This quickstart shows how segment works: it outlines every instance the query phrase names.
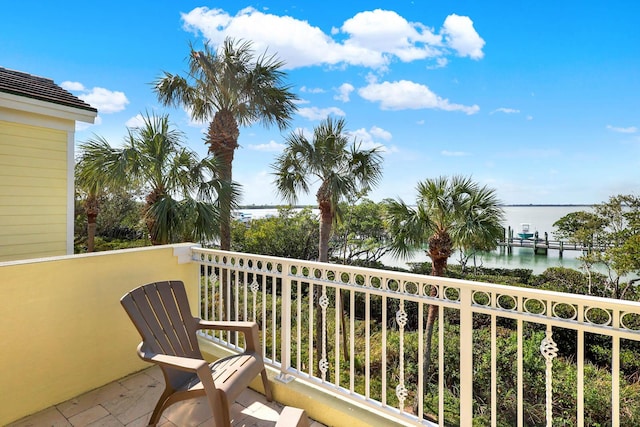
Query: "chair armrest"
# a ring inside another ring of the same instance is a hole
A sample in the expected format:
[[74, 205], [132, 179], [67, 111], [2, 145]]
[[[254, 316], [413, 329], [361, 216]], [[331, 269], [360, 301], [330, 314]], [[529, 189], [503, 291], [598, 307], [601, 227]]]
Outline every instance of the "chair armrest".
[[181, 370], [191, 372], [196, 372], [204, 366], [208, 368], [208, 364], [205, 360], [185, 357], [161, 354], [154, 353], [145, 351], [142, 349], [143, 343], [141, 343], [138, 348], [138, 353], [139, 357], [146, 361], [175, 368]]
[[204, 360], [200, 359], [145, 352], [142, 348], [144, 343], [140, 343], [138, 350], [138, 354], [143, 360], [162, 365], [189, 372], [194, 372], [198, 377], [206, 392], [212, 392], [216, 390], [215, 383], [213, 380], [208, 362]]
[[262, 356], [262, 352], [258, 335], [258, 326], [256, 322], [248, 321], [209, 321], [196, 318], [197, 322], [197, 329], [210, 329], [242, 332], [244, 334], [246, 343], [246, 349]]

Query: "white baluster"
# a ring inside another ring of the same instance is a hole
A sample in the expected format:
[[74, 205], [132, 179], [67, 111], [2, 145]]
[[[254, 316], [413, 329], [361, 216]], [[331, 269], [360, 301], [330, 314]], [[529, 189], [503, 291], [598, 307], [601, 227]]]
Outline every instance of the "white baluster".
[[400, 364], [399, 369], [399, 383], [396, 387], [396, 395], [399, 401], [399, 410], [403, 413], [405, 405], [405, 401], [408, 395], [408, 392], [405, 386], [404, 371], [404, 329], [408, 319], [408, 316], [404, 309], [404, 301], [401, 299], [399, 309], [396, 313], [396, 320], [399, 326], [400, 339], [399, 342], [399, 360]]
[[323, 381], [326, 381], [326, 374], [328, 370], [329, 364], [327, 359], [327, 355], [326, 351], [327, 347], [326, 337], [327, 333], [327, 326], [326, 311], [329, 305], [329, 299], [326, 294], [326, 286], [323, 286], [322, 290], [322, 294], [319, 300], [319, 304], [322, 310], [322, 357], [319, 363], [319, 368], [321, 372]]
[[558, 348], [552, 337], [552, 329], [551, 325], [547, 325], [546, 334], [545, 338], [541, 341], [540, 350], [544, 357], [546, 362], [546, 425], [550, 427], [552, 426], [553, 408], [552, 381], [552, 377], [553, 359], [557, 356]]

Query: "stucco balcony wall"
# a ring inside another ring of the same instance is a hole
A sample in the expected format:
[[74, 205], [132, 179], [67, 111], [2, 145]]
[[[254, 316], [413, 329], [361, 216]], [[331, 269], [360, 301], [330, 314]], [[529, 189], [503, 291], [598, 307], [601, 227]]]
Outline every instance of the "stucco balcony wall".
[[[140, 284], [159, 280], [174, 279], [196, 285], [199, 273], [192, 263], [181, 263], [179, 252], [194, 245], [171, 245], [91, 254], [66, 256], [0, 263], [0, 388], [3, 392], [0, 408], [0, 426], [6, 424], [96, 388], [149, 366], [137, 357], [135, 350], [140, 338], [118, 301], [122, 295]], [[190, 298], [196, 303], [198, 289], [194, 285], [188, 290]]]

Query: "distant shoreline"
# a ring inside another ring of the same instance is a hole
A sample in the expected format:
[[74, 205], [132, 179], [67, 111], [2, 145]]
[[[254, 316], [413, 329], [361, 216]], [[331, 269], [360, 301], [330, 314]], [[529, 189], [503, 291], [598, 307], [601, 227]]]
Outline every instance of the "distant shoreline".
[[[592, 204], [504, 204], [500, 207], [590, 207], [595, 206]], [[289, 207], [289, 205], [283, 204], [277, 205], [243, 205], [238, 207], [238, 209], [276, 209], [280, 208]], [[295, 209], [310, 208], [312, 209], [317, 208], [317, 205], [295, 205], [290, 207]]]
[[592, 204], [505, 204], [499, 206], [506, 207], [590, 207], [595, 206]]

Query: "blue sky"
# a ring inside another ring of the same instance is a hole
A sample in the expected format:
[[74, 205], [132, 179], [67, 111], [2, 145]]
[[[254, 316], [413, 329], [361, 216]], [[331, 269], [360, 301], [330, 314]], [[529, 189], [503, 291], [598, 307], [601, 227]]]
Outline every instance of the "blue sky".
[[[202, 156], [206, 154], [201, 125], [192, 122], [184, 110], [161, 108], [151, 89], [151, 82], [164, 71], [185, 74], [189, 43], [218, 45], [226, 36], [252, 40], [257, 54], [267, 49], [286, 62], [287, 80], [301, 101], [291, 128], [283, 132], [258, 125], [241, 129], [234, 165], [234, 178], [244, 186], [243, 204], [282, 204], [274, 192], [270, 167], [289, 133], [298, 129], [309, 131], [329, 114], [345, 118], [350, 134], [366, 147], [380, 146], [384, 153], [384, 179], [369, 197], [377, 201], [387, 197], [399, 197], [412, 204], [418, 181], [442, 175], [469, 175], [482, 184], [495, 188], [500, 199], [507, 204], [586, 204], [603, 202], [615, 194], [638, 194], [640, 186], [640, 26], [637, 22], [640, 3], [625, 1], [393, 1], [308, 2], [168, 1], [143, 2], [114, 0], [109, 2], [64, 1], [60, 2], [3, 2], [3, 21], [0, 27], [0, 66], [49, 78], [99, 109], [97, 124], [77, 127], [77, 142], [98, 134], [119, 145], [128, 126], [135, 126], [140, 112], [168, 112], [174, 125], [185, 133], [187, 143]], [[314, 203], [314, 192], [299, 199], [303, 203]]]

